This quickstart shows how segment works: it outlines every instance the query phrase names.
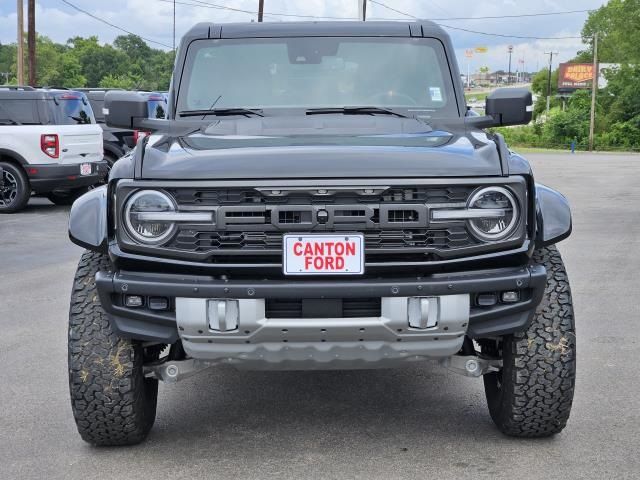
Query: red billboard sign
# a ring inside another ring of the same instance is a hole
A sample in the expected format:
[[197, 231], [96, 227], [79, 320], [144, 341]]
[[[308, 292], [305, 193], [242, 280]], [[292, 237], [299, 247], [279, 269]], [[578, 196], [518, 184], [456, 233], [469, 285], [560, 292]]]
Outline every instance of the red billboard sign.
[[559, 90], [591, 89], [594, 73], [593, 64], [566, 63], [562, 63], [559, 68], [558, 85]]

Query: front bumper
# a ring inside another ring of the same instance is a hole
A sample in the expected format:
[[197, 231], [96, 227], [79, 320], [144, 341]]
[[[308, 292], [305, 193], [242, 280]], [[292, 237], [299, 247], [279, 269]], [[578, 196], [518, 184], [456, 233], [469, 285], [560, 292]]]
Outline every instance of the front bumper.
[[[546, 271], [542, 265], [517, 267], [409, 278], [384, 279], [292, 280], [232, 281], [210, 277], [136, 272], [97, 272], [96, 282], [101, 302], [114, 328], [120, 335], [145, 341], [171, 344], [181, 338], [188, 354], [194, 358], [221, 360], [250, 368], [273, 365], [283, 368], [328, 368], [346, 364], [350, 367], [388, 365], [405, 360], [452, 355], [460, 349], [465, 336], [483, 338], [498, 336], [526, 329], [543, 294], [546, 283]], [[381, 298], [380, 316], [348, 318], [269, 318], [265, 313], [265, 299]], [[407, 299], [416, 297], [438, 298], [441, 314], [437, 327], [426, 329], [410, 328], [407, 322]], [[206, 299], [234, 299], [240, 306], [237, 328], [230, 331], [212, 330], [206, 316]], [[474, 305], [477, 293], [520, 291], [519, 302], [482, 307]], [[124, 295], [169, 298], [168, 311], [156, 311], [143, 307], [133, 308], [124, 306]]]
[[80, 175], [80, 163], [66, 164], [48, 164], [28, 165], [27, 172], [32, 189], [37, 193], [47, 193], [58, 190], [68, 190], [96, 185], [104, 182], [108, 174], [109, 169], [106, 161], [100, 161], [96, 162], [85, 162], [91, 164], [91, 174], [87, 175]]

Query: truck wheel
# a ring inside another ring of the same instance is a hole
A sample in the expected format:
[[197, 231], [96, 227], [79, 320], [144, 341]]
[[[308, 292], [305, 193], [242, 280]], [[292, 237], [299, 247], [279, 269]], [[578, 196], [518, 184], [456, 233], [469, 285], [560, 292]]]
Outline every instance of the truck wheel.
[[143, 371], [144, 350], [140, 342], [118, 337], [114, 332], [98, 298], [95, 283], [95, 272], [109, 270], [113, 267], [106, 255], [87, 251], [82, 256], [75, 276], [71, 298], [68, 339], [68, 357], [69, 379], [72, 409], [79, 433], [84, 440], [95, 445], [107, 446], [136, 444], [144, 440], [154, 423], [157, 403], [158, 380], [145, 378]]
[[103, 156], [103, 160], [107, 162], [109, 170], [112, 168], [115, 163], [120, 157], [117, 156], [113, 153], [109, 152], [105, 152]]
[[88, 191], [89, 188], [83, 187], [70, 190], [50, 192], [47, 194], [47, 198], [56, 205], [61, 206], [67, 206], [72, 205], [75, 200]]
[[0, 213], [13, 213], [23, 209], [28, 202], [31, 194], [31, 190], [28, 179], [24, 171], [20, 167], [8, 162], [0, 161], [0, 171], [2, 171], [2, 177], [0, 180]]
[[574, 316], [568, 277], [561, 256], [554, 245], [535, 251], [533, 258], [534, 262], [544, 265], [547, 271], [547, 284], [543, 298], [527, 331], [505, 336], [499, 342], [481, 341], [483, 352], [493, 356], [502, 352], [503, 370], [484, 376], [485, 391], [491, 417], [500, 430], [507, 435], [519, 437], [546, 437], [560, 432], [565, 427], [570, 414], [574, 392], [576, 365], [576, 342]]

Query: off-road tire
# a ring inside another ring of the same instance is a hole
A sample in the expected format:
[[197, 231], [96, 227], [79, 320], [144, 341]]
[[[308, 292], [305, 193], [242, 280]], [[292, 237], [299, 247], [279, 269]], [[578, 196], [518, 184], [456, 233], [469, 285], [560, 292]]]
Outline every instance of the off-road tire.
[[534, 262], [545, 266], [547, 273], [547, 283], [543, 298], [528, 329], [524, 332], [505, 336], [493, 351], [490, 342], [481, 342], [484, 353], [493, 354], [502, 352], [503, 371], [484, 375], [484, 382], [489, 411], [494, 422], [503, 433], [517, 437], [544, 437], [556, 434], [563, 430], [569, 417], [574, 393], [576, 366], [576, 336], [572, 300], [568, 278], [561, 256], [554, 245], [536, 250], [533, 257]]
[[[3, 174], [4, 180], [7, 184], [4, 186], [8, 186], [8, 177], [15, 181], [15, 192], [12, 196], [13, 198], [9, 201], [4, 199], [0, 204], [0, 213], [14, 213], [23, 209], [27, 204], [31, 195], [31, 187], [27, 176], [24, 170], [19, 166], [13, 163], [4, 161], [0, 161], [0, 166], [1, 170], [6, 171], [8, 175]], [[1, 196], [4, 192], [0, 191]], [[3, 183], [1, 180], [0, 185]]]
[[73, 190], [58, 191], [50, 192], [46, 195], [49, 200], [56, 205], [61, 206], [67, 206], [72, 205], [75, 200], [88, 191], [88, 187], [80, 187], [82, 188], [71, 189]]
[[79, 433], [84, 440], [95, 445], [111, 446], [136, 444], [144, 440], [154, 423], [157, 402], [158, 380], [143, 377], [144, 352], [141, 343], [119, 337], [113, 332], [109, 320], [100, 303], [95, 284], [95, 274], [99, 271], [107, 271], [114, 268], [106, 255], [87, 251], [82, 255], [75, 277], [71, 298], [68, 339], [68, 357], [69, 379], [72, 409]]
[[115, 163], [120, 157], [115, 155], [114, 153], [105, 151], [103, 156], [103, 160], [107, 162], [109, 170], [112, 168]]

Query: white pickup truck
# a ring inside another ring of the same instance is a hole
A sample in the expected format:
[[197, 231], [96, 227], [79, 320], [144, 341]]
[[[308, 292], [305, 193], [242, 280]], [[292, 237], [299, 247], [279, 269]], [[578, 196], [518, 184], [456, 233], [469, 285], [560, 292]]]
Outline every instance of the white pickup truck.
[[108, 172], [108, 165], [103, 159], [103, 148], [102, 129], [96, 122], [90, 105], [84, 93], [67, 90], [51, 89], [37, 89], [29, 87], [0, 87], [0, 213], [13, 213], [25, 207], [32, 193], [45, 195], [55, 204], [69, 204], [89, 187], [101, 183]]

